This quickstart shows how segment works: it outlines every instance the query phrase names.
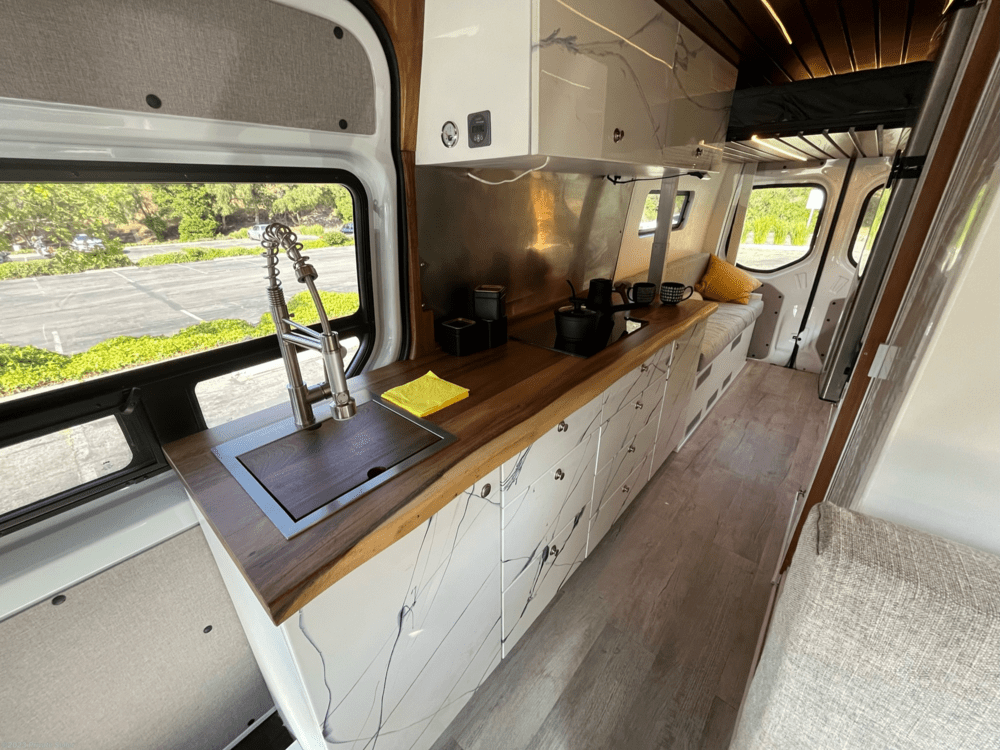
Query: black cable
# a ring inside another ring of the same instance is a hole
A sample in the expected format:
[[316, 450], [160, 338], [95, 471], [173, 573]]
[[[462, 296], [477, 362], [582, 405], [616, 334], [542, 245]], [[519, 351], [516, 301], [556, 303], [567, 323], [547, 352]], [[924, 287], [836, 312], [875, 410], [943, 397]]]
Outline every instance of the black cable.
[[701, 179], [705, 179], [709, 173], [702, 171], [691, 171], [689, 172], [681, 173], [674, 175], [669, 175], [661, 177], [641, 178], [634, 178], [626, 180], [622, 180], [620, 175], [611, 176], [607, 174], [606, 179], [614, 184], [619, 185], [628, 184], [641, 181], [661, 181], [664, 179], [670, 179], [675, 177], [688, 176], [695, 176]]

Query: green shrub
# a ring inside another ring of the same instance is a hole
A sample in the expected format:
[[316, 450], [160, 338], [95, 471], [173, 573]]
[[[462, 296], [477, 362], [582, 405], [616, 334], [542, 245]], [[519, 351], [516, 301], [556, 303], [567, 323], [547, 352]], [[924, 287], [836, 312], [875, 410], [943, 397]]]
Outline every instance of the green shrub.
[[178, 227], [180, 240], [184, 242], [205, 239], [210, 239], [214, 238], [217, 226], [216, 221], [211, 218], [203, 218], [191, 215], [187, 215], [182, 218]]
[[249, 229], [245, 227], [234, 231], [225, 236], [230, 239], [248, 239], [249, 237], [248, 233]]
[[45, 276], [72, 274], [95, 269], [125, 267], [134, 265], [122, 251], [122, 244], [117, 240], [109, 240], [106, 247], [90, 253], [82, 253], [69, 248], [59, 249], [53, 259], [7, 263], [0, 265], [0, 280]]
[[251, 247], [223, 248], [189, 248], [177, 251], [152, 255], [146, 257], [139, 260], [137, 266], [154, 266], [183, 263], [187, 263], [214, 259], [218, 258], [257, 255], [263, 252], [261, 248], [249, 246]]
[[[116, 337], [97, 344], [85, 352], [69, 356], [55, 353], [35, 347], [0, 344], [0, 396], [51, 384], [79, 379], [251, 339], [274, 334], [274, 325], [270, 314], [264, 314], [256, 326], [240, 319], [225, 319], [198, 323], [169, 336]], [[344, 317], [359, 309], [358, 295], [354, 293], [321, 291], [320, 295], [328, 315], [332, 318]], [[318, 322], [318, 315], [307, 291], [301, 291], [288, 301], [289, 311], [297, 322], [306, 325]]]
[[0, 394], [4, 395], [64, 380], [62, 373], [71, 357], [31, 346], [17, 346], [9, 344], [0, 344]]
[[325, 228], [319, 224], [312, 224], [303, 226], [295, 227], [294, 230], [299, 236], [304, 235], [323, 235]]
[[333, 232], [324, 233], [322, 237], [325, 246], [342, 246], [354, 244], [354, 238], [337, 231], [331, 231]]

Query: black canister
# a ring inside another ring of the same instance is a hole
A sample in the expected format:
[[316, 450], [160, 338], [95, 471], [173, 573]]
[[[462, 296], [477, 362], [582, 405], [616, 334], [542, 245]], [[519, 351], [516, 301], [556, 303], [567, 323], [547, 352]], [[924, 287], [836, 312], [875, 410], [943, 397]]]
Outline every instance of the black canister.
[[506, 317], [506, 287], [499, 285], [480, 285], [474, 289], [474, 311], [475, 317], [485, 321], [494, 321]]
[[438, 341], [444, 351], [455, 356], [465, 356], [482, 350], [484, 346], [484, 334], [482, 322], [464, 318], [455, 318], [441, 322], [437, 325]]

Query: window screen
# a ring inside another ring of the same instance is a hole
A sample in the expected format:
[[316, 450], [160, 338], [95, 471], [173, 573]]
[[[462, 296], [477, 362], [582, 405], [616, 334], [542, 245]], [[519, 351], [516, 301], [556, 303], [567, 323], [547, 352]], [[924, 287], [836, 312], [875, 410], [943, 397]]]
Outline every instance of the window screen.
[[737, 265], [751, 271], [774, 271], [800, 261], [809, 255], [826, 200], [826, 193], [820, 186], [801, 186], [754, 187], [749, 200], [736, 260]]

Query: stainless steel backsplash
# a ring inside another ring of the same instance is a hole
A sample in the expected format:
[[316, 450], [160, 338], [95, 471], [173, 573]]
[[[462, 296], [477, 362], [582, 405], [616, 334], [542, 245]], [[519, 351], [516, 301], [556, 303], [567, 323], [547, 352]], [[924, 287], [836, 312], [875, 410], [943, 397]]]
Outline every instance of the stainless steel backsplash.
[[[416, 174], [419, 249], [424, 304], [440, 318], [472, 314], [472, 289], [479, 284], [501, 284], [507, 287], [507, 312], [510, 317], [553, 306], [569, 296], [568, 278], [580, 291], [590, 278], [613, 278], [633, 185], [616, 186], [601, 176], [539, 172], [531, 173], [516, 181], [500, 185], [485, 185], [468, 176], [468, 169], [417, 167]], [[508, 170], [477, 170], [476, 175], [495, 182], [518, 174]]]

